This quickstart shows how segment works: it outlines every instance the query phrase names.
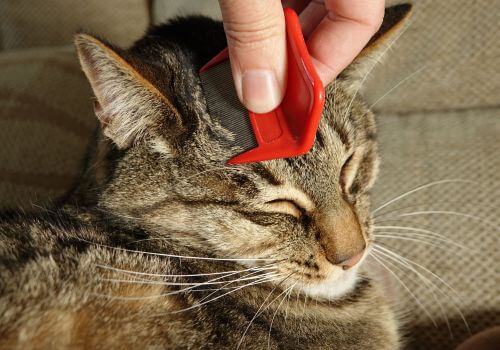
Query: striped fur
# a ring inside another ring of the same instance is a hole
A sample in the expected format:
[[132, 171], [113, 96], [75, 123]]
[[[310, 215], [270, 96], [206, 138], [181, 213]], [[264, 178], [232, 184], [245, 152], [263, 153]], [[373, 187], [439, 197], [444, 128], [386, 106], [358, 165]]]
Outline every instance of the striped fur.
[[[372, 241], [369, 193], [375, 179], [378, 164], [373, 115], [352, 88], [360, 80], [351, 68], [327, 88], [326, 106], [313, 149], [304, 156], [229, 167], [224, 162], [239, 149], [227, 147], [225, 141], [233, 136], [209, 118], [197, 72], [200, 66], [225, 45], [221, 24], [196, 16], [153, 29], [129, 50], [121, 50], [86, 34], [77, 36], [76, 42], [84, 70], [94, 90], [102, 132], [89, 152], [89, 165], [77, 189], [64, 205], [41, 213], [4, 215], [0, 227], [0, 348], [27, 348], [116, 349], [130, 347], [184, 349], [292, 349], [394, 349], [398, 347], [397, 323], [381, 290], [361, 263], [346, 271], [338, 263]], [[388, 10], [394, 24], [406, 17], [407, 7]], [[371, 45], [377, 46], [388, 37], [383, 35]], [[364, 65], [362, 54], [352, 67]], [[246, 275], [246, 280], [227, 282]], [[215, 276], [220, 276], [219, 284], [213, 284]]]

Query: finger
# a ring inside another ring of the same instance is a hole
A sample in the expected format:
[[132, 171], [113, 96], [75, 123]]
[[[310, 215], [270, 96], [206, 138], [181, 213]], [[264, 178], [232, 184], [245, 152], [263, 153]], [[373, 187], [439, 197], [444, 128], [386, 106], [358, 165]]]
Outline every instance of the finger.
[[280, 0], [219, 0], [226, 34], [228, 41], [228, 46], [235, 86], [238, 95], [243, 104], [250, 110], [259, 113], [267, 112], [278, 106], [284, 95], [286, 84], [286, 48], [285, 25], [283, 11]]
[[310, 36], [307, 43], [309, 52], [313, 58], [313, 62], [322, 81], [325, 85], [332, 81], [356, 56], [368, 42], [371, 37], [378, 29], [382, 23], [384, 11], [384, 0], [325, 0], [325, 6], [328, 11], [327, 15], [319, 24]]
[[299, 17], [303, 34], [306, 39], [314, 30], [322, 20], [326, 16], [328, 12], [325, 7], [324, 1], [320, 0], [312, 0], [308, 5], [300, 14]]

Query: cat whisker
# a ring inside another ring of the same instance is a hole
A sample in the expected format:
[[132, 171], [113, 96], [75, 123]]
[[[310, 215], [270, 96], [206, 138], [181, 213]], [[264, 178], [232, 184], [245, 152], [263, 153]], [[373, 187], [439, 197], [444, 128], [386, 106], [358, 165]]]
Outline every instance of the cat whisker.
[[400, 214], [395, 217], [406, 217], [422, 215], [430, 215], [435, 214], [450, 215], [462, 217], [472, 219], [477, 221], [481, 223], [492, 227], [498, 230], [498, 227], [492, 222], [482, 217], [476, 216], [476, 215], [459, 212], [454, 211], [440, 210], [428, 210], [424, 211], [418, 211], [407, 213]]
[[270, 341], [272, 328], [274, 321], [275, 318], [280, 308], [283, 303], [291, 293], [293, 289], [296, 285], [299, 282], [295, 282], [294, 284], [290, 286], [284, 291], [285, 293], [281, 301], [275, 311], [271, 320], [269, 328], [268, 337], [268, 349], [270, 349]]
[[401, 31], [387, 46], [379, 55], [377, 58], [375, 58], [374, 62], [363, 77], [355, 91], [352, 98], [349, 103], [347, 107], [344, 116], [345, 119], [347, 117], [353, 103], [360, 89], [363, 85], [367, 78], [371, 73], [375, 67], [380, 61], [385, 54], [401, 36], [405, 33], [409, 26], [408, 26]]
[[[145, 296], [131, 297], [110, 296], [110, 295], [95, 294], [96, 296], [108, 298], [115, 300], [133, 301], [140, 300], [146, 300], [159, 298], [166, 297], [171, 295], [180, 294], [185, 292], [190, 291], [198, 287], [207, 284], [198, 284], [181, 289], [165, 293], [158, 294]], [[273, 275], [275, 274], [263, 274], [257, 279], [243, 286], [252, 285], [260, 281], [264, 281], [271, 280], [275, 277], [279, 278], [279, 274]], [[242, 289], [239, 287], [234, 289], [237, 290]]]
[[425, 184], [403, 193], [392, 199], [386, 202], [372, 211], [372, 215], [391, 204], [408, 196], [415, 193], [430, 187], [435, 186], [440, 184], [453, 183], [461, 183], [478, 184], [475, 182], [470, 180], [456, 179], [446, 179], [442, 180], [436, 181]]
[[[455, 204], [458, 202], [456, 201], [451, 201], [439, 200], [441, 201], [423, 202], [418, 203], [411, 205], [405, 206], [384, 212], [374, 216], [375, 222], [378, 222], [377, 218], [381, 218], [393, 213], [397, 213], [407, 209], [416, 208], [423, 206], [426, 206], [442, 204]], [[484, 208], [486, 208], [486, 206], [482, 203], [475, 203], [469, 200], [467, 202], [468, 204], [472, 204], [476, 207], [480, 206]], [[495, 208], [490, 207], [491, 211]]]
[[[409, 265], [413, 265], [420, 268], [431, 275], [435, 278], [450, 290], [455, 296], [459, 302], [461, 302], [461, 298], [458, 292], [439, 276], [430, 270], [419, 264], [394, 252], [391, 250], [382, 246], [378, 246], [373, 248], [377, 248], [379, 253], [387, 256], [393, 256], [393, 261], [399, 261], [402, 265], [406, 267], [415, 273], [423, 280], [427, 280], [431, 285], [435, 287], [437, 291], [447, 298], [449, 298], [461, 317], [469, 333], [471, 333], [469, 325], [456, 300], [447, 293], [443, 291], [439, 288], [431, 281], [424, 276], [414, 268]], [[386, 254], [383, 253], [380, 249], [386, 252]]]
[[[216, 285], [227, 283], [228, 281], [204, 282], [170, 282], [162, 281], [140, 280], [118, 279], [107, 278], [98, 279], [101, 281], [117, 283], [141, 284], [148, 285], [176, 286], [193, 286]], [[260, 278], [261, 276], [254, 276], [252, 277], [240, 278], [230, 281], [232, 283], [241, 281], [252, 280]], [[273, 273], [269, 273], [269, 275], [273, 275]], [[267, 274], [263, 274], [262, 276], [268, 275]]]
[[[293, 287], [288, 294], [287, 306], [285, 312], [285, 322], [288, 316], [288, 312], [290, 305], [291, 294], [293, 290]], [[297, 281], [294, 286], [298, 283]]]
[[[393, 91], [408, 80], [410, 79], [419, 73], [424, 69], [427, 67], [424, 65], [418, 69], [408, 75], [403, 79], [401, 80], [389, 90], [380, 97], [367, 108], [370, 110], [378, 103]], [[365, 112], [365, 114], [363, 116], [367, 114]]]
[[187, 259], [201, 260], [212, 261], [233, 261], [237, 262], [260, 261], [276, 261], [276, 259], [260, 258], [217, 258], [207, 257], [187, 256], [171, 254], [159, 253], [128, 249], [124, 248], [116, 247], [111, 246], [89, 241], [80, 237], [75, 237], [78, 239], [89, 244], [97, 245], [97, 246], [109, 249], [127, 252], [132, 253], [148, 255], [154, 256], [174, 258]]
[[396, 273], [391, 270], [388, 266], [381, 261], [381, 258], [376, 256], [376, 252], [373, 248], [370, 252], [371, 256], [392, 275], [394, 276], [396, 280], [397, 280], [416, 302], [417, 304], [426, 314], [436, 327], [437, 327], [437, 323], [429, 312], [421, 302], [401, 279]]
[[451, 286], [439, 276], [432, 271], [422, 265], [415, 262], [401, 255], [396, 253], [389, 249], [385, 247], [380, 245], [376, 245], [377, 250], [382, 250], [409, 264], [417, 267], [428, 273], [434, 277], [450, 290], [460, 301], [460, 297], [461, 298], [458, 292]]
[[266, 302], [277, 288], [290, 277], [295, 273], [290, 273], [279, 282], [269, 293], [262, 303], [259, 308], [250, 321], [245, 329], [236, 349], [237, 350], [239, 349], [244, 339], [246, 334], [254, 320], [266, 309], [286, 291], [284, 291], [281, 293], [274, 299], [264, 308], [263, 308]]
[[274, 269], [275, 267], [269, 265], [273, 264], [268, 264], [261, 267], [252, 267], [247, 269], [239, 270], [233, 270], [221, 272], [206, 273], [192, 274], [162, 274], [148, 273], [136, 271], [122, 269], [113, 267], [107, 265], [95, 264], [95, 266], [102, 269], [109, 270], [125, 274], [155, 277], [174, 278], [198, 277], [207, 276], [225, 275], [225, 277], [244, 272], [249, 271], [257, 270], [261, 271]]
[[[423, 276], [417, 271], [413, 271], [417, 276], [419, 278], [428, 286], [432, 296], [438, 305], [445, 321], [447, 325], [447, 327], [451, 337], [453, 337], [453, 336], [450, 323], [447, 315], [444, 309], [442, 304], [436, 294], [434, 289], [439, 289], [433, 284], [432, 283], [430, 287], [426, 278]], [[399, 266], [393, 262], [382, 257], [378, 257], [382, 259], [388, 264], [397, 270], [404, 274], [406, 274], [406, 272]], [[387, 255], [382, 252], [378, 251], [379, 254], [385, 255]], [[399, 263], [408, 268], [406, 265], [399, 262]]]
[[[377, 238], [382, 238], [397, 239], [411, 241], [424, 244], [433, 246], [441, 249], [448, 250], [449, 246], [455, 246], [464, 250], [469, 251], [469, 249], [463, 249], [465, 248], [449, 239], [445, 239], [433, 236], [433, 235], [420, 234], [412, 232], [381, 232], [373, 235]], [[433, 242], [432, 239], [441, 243], [448, 243], [444, 247]]]
[[[202, 302], [207, 299], [209, 299], [212, 295], [221, 290], [225, 288], [229, 285], [234, 283], [236, 281], [228, 281], [230, 282], [224, 281], [228, 283], [225, 284], [221, 287], [217, 289], [200, 300], [200, 302]], [[255, 272], [254, 272], [244, 275], [243, 277], [251, 276], [252, 275], [256, 275], [254, 274], [261, 272], [259, 271]], [[261, 274], [260, 276], [262, 276]]]
[[[197, 285], [193, 286], [192, 286], [184, 288], [179, 290], [166, 293], [159, 295], [159, 297], [171, 295], [175, 294], [179, 294], [185, 292], [190, 291], [197, 287]], [[237, 273], [231, 273], [230, 276], [226, 275], [219, 277], [213, 278], [206, 282], [212, 282], [220, 280], [228, 277]], [[242, 277], [246, 277], [261, 273], [260, 269], [255, 271], [251, 272], [242, 276]], [[264, 274], [260, 275], [263, 276]], [[156, 297], [158, 296], [153, 296]]]
[[269, 277], [265, 277], [256, 281], [251, 282], [242, 286], [240, 286], [230, 291], [209, 300], [197, 304], [181, 310], [178, 310], [170, 312], [169, 314], [174, 314], [191, 310], [209, 303], [219, 299], [225, 296], [233, 293], [247, 287], [253, 286], [259, 284], [280, 280], [284, 274], [280, 274], [275, 276]]
[[469, 251], [475, 253], [477, 253], [477, 251], [469, 247], [467, 247], [459, 243], [452, 241], [447, 237], [444, 235], [427, 229], [411, 227], [412, 226], [403, 226], [389, 225], [386, 225], [382, 226], [374, 226], [374, 232], [376, 232], [380, 229], [385, 229], [383, 230], [389, 229], [402, 230], [418, 232], [431, 235], [441, 239], [446, 240], [451, 244], [465, 251]]

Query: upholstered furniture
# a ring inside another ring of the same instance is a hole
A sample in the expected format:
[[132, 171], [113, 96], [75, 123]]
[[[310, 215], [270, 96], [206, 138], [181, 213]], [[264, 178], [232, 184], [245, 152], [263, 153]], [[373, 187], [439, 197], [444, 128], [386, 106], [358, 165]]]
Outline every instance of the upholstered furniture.
[[[435, 277], [416, 265], [410, 265], [436, 284], [441, 291], [433, 295], [432, 288], [408, 269], [394, 270], [436, 322], [436, 326], [412, 297], [401, 287], [395, 306], [407, 321], [408, 349], [451, 349], [468, 336], [460, 311], [465, 317], [473, 334], [500, 322], [500, 44], [500, 2], [481, 0], [470, 2], [455, 0], [415, 0], [414, 16], [411, 25], [369, 77], [363, 92], [378, 114], [379, 136], [382, 161], [380, 176], [374, 191], [375, 208], [402, 193], [435, 181], [454, 179], [469, 180], [474, 182], [443, 182], [411, 194], [376, 213], [388, 213], [378, 219], [383, 226], [405, 226], [437, 232], [471, 249], [461, 249], [441, 239], [425, 243], [414, 241], [425, 231], [417, 231], [407, 240], [386, 237], [379, 240], [394, 251], [431, 270], [456, 290], [461, 299], [454, 307], [451, 290]], [[90, 89], [80, 69], [71, 44], [72, 33], [82, 27], [122, 45], [128, 45], [142, 34], [150, 22], [160, 22], [174, 15], [203, 12], [218, 17], [216, 1], [159, 0], [155, 1], [123, 0], [89, 1], [51, 0], [37, 2], [26, 0], [2, 0], [0, 4], [0, 205], [2, 209], [23, 208], [29, 210], [46, 205], [61, 197], [72, 187], [82, 167], [85, 148], [95, 126]], [[449, 334], [446, 318], [449, 322], [453, 338]]]

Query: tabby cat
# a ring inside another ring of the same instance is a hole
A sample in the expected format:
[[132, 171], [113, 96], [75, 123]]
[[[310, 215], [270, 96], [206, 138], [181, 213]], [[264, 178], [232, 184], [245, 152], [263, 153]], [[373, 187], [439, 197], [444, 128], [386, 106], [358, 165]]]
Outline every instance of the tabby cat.
[[203, 17], [180, 18], [153, 29], [126, 51], [87, 34], [77, 34], [75, 41], [81, 64], [95, 94], [95, 112], [101, 126], [88, 154], [88, 166], [76, 189], [62, 204], [38, 213], [3, 213], [0, 225], [0, 348], [69, 349], [394, 349], [400, 346], [397, 322], [384, 293], [364, 263], [372, 241], [369, 193], [376, 177], [377, 161], [374, 118], [357, 93], [366, 74], [404, 24], [411, 10], [409, 4], [387, 8], [384, 24], [358, 58], [326, 90], [326, 104], [313, 149], [304, 156], [236, 166], [225, 165], [225, 161], [242, 150], [231, 144], [233, 136], [209, 117], [197, 70], [226, 45], [222, 24]]

